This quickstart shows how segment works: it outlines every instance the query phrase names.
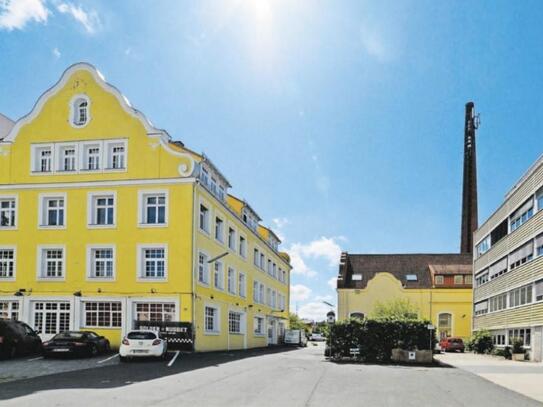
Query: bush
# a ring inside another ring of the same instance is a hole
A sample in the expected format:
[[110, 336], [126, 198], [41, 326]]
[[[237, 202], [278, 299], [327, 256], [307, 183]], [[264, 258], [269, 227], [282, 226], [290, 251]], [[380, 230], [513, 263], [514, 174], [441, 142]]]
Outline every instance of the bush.
[[515, 354], [524, 354], [527, 352], [526, 351], [523, 346], [524, 346], [524, 343], [522, 339], [518, 338], [513, 338], [512, 341], [512, 353]]
[[358, 359], [369, 362], [387, 362], [391, 360], [392, 349], [397, 348], [408, 350], [423, 350], [434, 349], [436, 342], [434, 331], [427, 330], [428, 321], [402, 320], [359, 320], [353, 319], [349, 321], [339, 322], [332, 326], [330, 335], [332, 355], [346, 357], [350, 356], [350, 348], [358, 348], [360, 352]]
[[483, 354], [490, 354], [494, 347], [492, 337], [488, 331], [482, 330], [480, 331], [476, 331], [473, 335], [467, 342], [467, 349], [476, 353]]
[[509, 346], [505, 346], [504, 348], [495, 348], [492, 353], [493, 355], [498, 356], [504, 357], [506, 359], [510, 359], [512, 358], [512, 354], [511, 349]]

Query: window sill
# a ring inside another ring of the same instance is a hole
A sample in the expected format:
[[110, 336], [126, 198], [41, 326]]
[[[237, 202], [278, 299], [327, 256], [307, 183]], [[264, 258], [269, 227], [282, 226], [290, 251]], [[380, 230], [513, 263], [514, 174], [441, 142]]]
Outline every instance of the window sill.
[[91, 282], [114, 282], [116, 281], [115, 277], [87, 277], [86, 281]]
[[242, 332], [229, 332], [229, 335], [239, 336], [243, 336], [246, 335]]
[[0, 226], [0, 231], [15, 231], [19, 229], [15, 226]]
[[38, 225], [38, 229], [43, 230], [64, 230], [66, 229], [66, 225], [59, 226], [51, 225]]
[[168, 223], [139, 223], [138, 226], [138, 228], [166, 228], [168, 227]]
[[220, 331], [204, 331], [204, 335], [211, 336], [219, 336], [221, 334]]
[[151, 283], [167, 283], [168, 281], [167, 277], [161, 278], [140, 277], [139, 277], [137, 279], [138, 282]]
[[65, 282], [65, 277], [38, 277], [37, 280], [39, 282]]
[[0, 277], [0, 282], [15, 282], [16, 280], [16, 278], [14, 277]]
[[95, 224], [88, 224], [87, 227], [89, 229], [116, 229], [116, 224], [109, 225]]

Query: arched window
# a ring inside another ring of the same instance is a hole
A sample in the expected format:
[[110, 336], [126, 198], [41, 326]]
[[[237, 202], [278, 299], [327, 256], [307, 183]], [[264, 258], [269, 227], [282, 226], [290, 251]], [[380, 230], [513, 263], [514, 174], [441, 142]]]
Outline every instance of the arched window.
[[358, 319], [363, 320], [364, 318], [364, 313], [358, 312], [352, 312], [350, 315], [350, 317], [354, 319]]
[[438, 315], [438, 329], [440, 338], [443, 338], [452, 336], [452, 314], [448, 313], [442, 313]]
[[89, 113], [88, 111], [89, 107], [89, 103], [86, 98], [80, 97], [75, 100], [72, 109], [72, 123], [76, 126], [84, 126], [87, 122], [89, 118]]

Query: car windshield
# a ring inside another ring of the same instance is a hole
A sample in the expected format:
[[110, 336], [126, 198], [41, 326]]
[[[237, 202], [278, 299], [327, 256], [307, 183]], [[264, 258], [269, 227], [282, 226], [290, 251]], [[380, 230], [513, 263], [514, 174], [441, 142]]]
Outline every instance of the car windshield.
[[127, 336], [128, 339], [139, 340], [151, 340], [156, 338], [155, 334], [151, 332], [129, 332]]
[[450, 339], [450, 342], [453, 343], [462, 343], [462, 339], [454, 338], [455, 339]]
[[62, 339], [79, 339], [83, 338], [84, 334], [85, 333], [79, 332], [62, 332], [64, 333], [60, 333], [53, 337], [53, 340]]

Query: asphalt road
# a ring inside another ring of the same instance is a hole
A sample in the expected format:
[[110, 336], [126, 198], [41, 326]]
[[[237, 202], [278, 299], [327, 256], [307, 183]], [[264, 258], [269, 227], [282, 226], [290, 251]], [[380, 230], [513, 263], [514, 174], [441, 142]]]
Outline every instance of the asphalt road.
[[116, 363], [72, 371], [0, 383], [0, 406], [71, 406], [75, 405], [94, 406], [188, 406], [192, 407], [227, 406], [327, 406], [441, 406], [539, 406], [537, 402], [505, 389], [467, 372], [458, 369], [442, 367], [408, 367], [388, 365], [337, 364], [326, 361], [322, 355], [323, 348], [322, 344], [302, 349], [282, 349], [185, 355], [181, 354], [175, 360], [139, 361], [126, 364]]

